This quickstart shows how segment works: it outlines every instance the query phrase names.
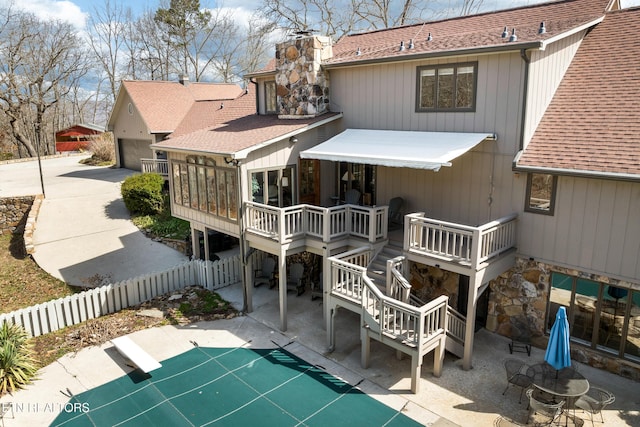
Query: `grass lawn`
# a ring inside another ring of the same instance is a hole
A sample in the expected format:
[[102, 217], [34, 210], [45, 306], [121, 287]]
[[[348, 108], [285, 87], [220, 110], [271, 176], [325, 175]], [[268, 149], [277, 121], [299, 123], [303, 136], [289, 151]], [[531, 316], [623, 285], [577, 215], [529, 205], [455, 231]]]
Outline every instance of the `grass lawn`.
[[55, 278], [39, 268], [33, 259], [25, 253], [22, 236], [6, 234], [0, 236], [0, 313], [6, 313], [76, 293], [75, 289], [62, 281]]
[[[184, 291], [188, 293], [194, 292], [199, 297], [185, 302], [179, 301], [174, 303], [177, 307], [168, 306], [167, 295], [142, 304], [142, 308], [157, 308], [166, 313], [166, 318], [160, 319], [137, 316], [138, 307], [133, 307], [76, 325], [68, 327], [31, 339], [37, 366], [44, 367], [69, 352], [77, 351], [88, 346], [99, 345], [115, 337], [146, 328], [172, 324], [182, 324], [237, 315], [236, 311], [215, 293], [204, 290]], [[41, 269], [24, 250], [24, 243], [21, 235], [1, 235], [0, 240], [0, 313], [6, 313], [70, 295], [79, 290], [53, 277]]]

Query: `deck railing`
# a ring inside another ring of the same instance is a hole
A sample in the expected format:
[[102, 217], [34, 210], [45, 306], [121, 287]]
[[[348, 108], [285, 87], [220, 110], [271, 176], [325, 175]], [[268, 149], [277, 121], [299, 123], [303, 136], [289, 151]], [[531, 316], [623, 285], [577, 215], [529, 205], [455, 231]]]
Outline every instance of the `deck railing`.
[[470, 266], [475, 269], [483, 262], [515, 246], [516, 240], [516, 225], [517, 215], [513, 214], [477, 227], [468, 226], [424, 217], [424, 213], [414, 213], [406, 216], [406, 224], [404, 250], [417, 252]]
[[334, 239], [350, 235], [363, 238], [373, 242], [387, 238], [387, 220], [388, 206], [371, 207], [352, 205], [344, 205], [327, 208], [304, 204], [283, 208], [252, 202], [245, 202], [245, 226], [247, 231], [274, 239], [281, 243], [289, 242], [298, 238], [309, 236], [319, 238], [324, 242], [329, 242]]
[[161, 159], [151, 159], [141, 158], [141, 171], [144, 173], [158, 173], [164, 177], [168, 177], [168, 161]]

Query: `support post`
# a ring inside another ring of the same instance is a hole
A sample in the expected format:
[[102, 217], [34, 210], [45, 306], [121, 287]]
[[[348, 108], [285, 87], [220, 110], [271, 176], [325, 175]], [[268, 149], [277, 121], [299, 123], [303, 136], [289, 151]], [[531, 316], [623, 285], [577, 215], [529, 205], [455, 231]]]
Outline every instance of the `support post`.
[[281, 331], [287, 331], [287, 289], [286, 282], [287, 278], [286, 263], [286, 252], [281, 249], [279, 257], [279, 294], [280, 316]]
[[467, 309], [465, 329], [464, 351], [463, 356], [463, 370], [468, 370], [472, 369], [472, 357], [475, 328], [476, 308], [478, 295], [477, 295], [480, 277], [476, 274], [471, 274], [469, 280], [469, 287], [467, 305]]

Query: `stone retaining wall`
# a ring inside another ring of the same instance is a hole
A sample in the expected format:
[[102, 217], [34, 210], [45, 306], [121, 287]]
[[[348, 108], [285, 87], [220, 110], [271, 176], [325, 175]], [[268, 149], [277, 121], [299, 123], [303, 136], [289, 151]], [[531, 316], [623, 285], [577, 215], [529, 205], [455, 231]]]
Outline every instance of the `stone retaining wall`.
[[37, 217], [43, 198], [42, 194], [34, 196], [28, 196], [0, 198], [0, 235], [18, 233], [23, 233], [25, 248], [27, 254], [31, 254], [34, 252], [33, 237], [33, 233], [35, 229]]
[[20, 232], [26, 223], [28, 214], [34, 201], [35, 196], [24, 196], [20, 197], [14, 197], [0, 198], [0, 235], [7, 234], [11, 234], [15, 232]]

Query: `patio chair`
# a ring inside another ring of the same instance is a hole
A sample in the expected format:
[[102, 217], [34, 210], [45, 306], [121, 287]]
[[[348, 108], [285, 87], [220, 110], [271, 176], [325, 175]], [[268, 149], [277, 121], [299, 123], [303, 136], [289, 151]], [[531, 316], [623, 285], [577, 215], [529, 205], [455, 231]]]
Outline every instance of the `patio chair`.
[[399, 197], [394, 197], [389, 201], [388, 218], [388, 229], [391, 230], [402, 228], [403, 224], [403, 219], [402, 210], [404, 203], [403, 198]]
[[304, 274], [304, 265], [301, 263], [295, 263], [290, 266], [286, 284], [287, 286], [287, 290], [295, 290], [298, 296], [302, 295], [305, 291]]
[[263, 259], [261, 268], [254, 271], [254, 287], [257, 287], [265, 283], [269, 284], [270, 289], [275, 286], [274, 279], [275, 266], [276, 262], [273, 257], [267, 257]]
[[534, 395], [534, 389], [529, 388], [526, 393], [529, 400], [529, 408], [530, 408], [528, 425], [541, 426], [546, 426], [554, 424], [560, 417], [562, 413], [562, 408], [565, 402], [561, 401], [557, 403], [547, 403], [537, 400]]
[[521, 403], [522, 395], [525, 389], [529, 388], [532, 384], [533, 380], [527, 373], [529, 367], [523, 362], [517, 359], [508, 359], [504, 362], [507, 378], [507, 385], [502, 394], [504, 395], [509, 387], [509, 386], [513, 385], [521, 388], [519, 403]]
[[602, 412], [604, 408], [615, 401], [615, 396], [610, 392], [599, 387], [591, 386], [588, 392], [577, 400], [574, 404], [574, 406], [588, 412], [593, 426], [593, 415], [599, 413], [601, 417], [601, 422], [604, 423]]
[[349, 189], [345, 194], [345, 203], [347, 204], [351, 204], [358, 205], [359, 203], [360, 198], [361, 194], [359, 190], [355, 189]]

